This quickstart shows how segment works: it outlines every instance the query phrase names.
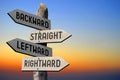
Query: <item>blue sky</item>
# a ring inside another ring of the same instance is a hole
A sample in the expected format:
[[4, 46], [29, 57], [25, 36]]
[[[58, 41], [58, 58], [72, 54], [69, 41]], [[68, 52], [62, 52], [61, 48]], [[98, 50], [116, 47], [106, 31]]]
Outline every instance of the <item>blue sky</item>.
[[[50, 0], [52, 1], [47, 0], [33, 0], [29, 1], [29, 0], [24, 1], [18, 0], [20, 1], [12, 0], [14, 1], [7, 0], [5, 1], [1, 1], [0, 7], [1, 9], [1, 17], [0, 22], [2, 22], [1, 27], [5, 29], [4, 24], [8, 25], [6, 23], [7, 21], [5, 20], [11, 19], [7, 15], [6, 13], [13, 10], [17, 8], [33, 14], [35, 14], [40, 3], [42, 1], [49, 7], [49, 18], [51, 21], [53, 30], [54, 29], [59, 29], [57, 28], [67, 29], [67, 30], [76, 34], [78, 34], [74, 32], [78, 32], [82, 35], [87, 34], [94, 31], [94, 33], [99, 34], [103, 36], [106, 34], [113, 36], [116, 38], [118, 38], [118, 34], [120, 33], [119, 29], [120, 23], [119, 24], [120, 18], [120, 9], [119, 11], [120, 6], [119, 5], [120, 1], [118, 0], [68, 0]], [[12, 19], [10, 22], [12, 23]], [[93, 34], [92, 32], [91, 35]], [[18, 26], [20, 26], [19, 24]]]

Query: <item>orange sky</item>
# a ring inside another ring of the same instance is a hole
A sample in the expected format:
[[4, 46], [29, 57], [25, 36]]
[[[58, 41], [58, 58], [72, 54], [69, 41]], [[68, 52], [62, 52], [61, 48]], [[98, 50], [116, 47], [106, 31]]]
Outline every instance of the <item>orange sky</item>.
[[[59, 56], [66, 60], [66, 61], [70, 63], [70, 65], [61, 71], [64, 72], [69, 72], [73, 71], [71, 72], [86, 71], [94, 71], [105, 70], [109, 70], [120, 69], [119, 56], [116, 56], [110, 55], [112, 52], [106, 51], [100, 51], [100, 50], [98, 51], [97, 49], [95, 50], [91, 48], [92, 49], [86, 49], [88, 48], [84, 49], [84, 48], [79, 49], [67, 47], [67, 48], [66, 50], [63, 46], [66, 44], [62, 44], [64, 45], [57, 44], [57, 46], [60, 45], [59, 47], [56, 47], [55, 44], [51, 44], [53, 45], [47, 45], [53, 47], [53, 56]], [[27, 55], [25, 55], [15, 52], [6, 44], [4, 44], [4, 46], [3, 44], [1, 48], [0, 46], [0, 50], [3, 50], [0, 53], [3, 55], [1, 56], [0, 57], [0, 63], [1, 63], [0, 65], [1, 69], [10, 70], [17, 70], [19, 69], [20, 71], [22, 64], [21, 66], [22, 61], [22, 57], [25, 56], [27, 57]], [[109, 55], [104, 55], [106, 54], [104, 53], [109, 53]], [[109, 57], [106, 57], [107, 56]]]

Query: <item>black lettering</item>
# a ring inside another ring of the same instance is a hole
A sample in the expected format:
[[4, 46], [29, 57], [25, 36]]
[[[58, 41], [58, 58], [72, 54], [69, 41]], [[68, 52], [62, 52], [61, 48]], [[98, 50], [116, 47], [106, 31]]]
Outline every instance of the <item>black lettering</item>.
[[46, 67], [46, 60], [42, 60], [42, 67]]
[[42, 39], [44, 39], [45, 41], [46, 37], [46, 33], [44, 32], [42, 35]]
[[34, 60], [34, 67], [37, 67], [38, 65], [38, 60]]
[[44, 26], [44, 22], [45, 21], [41, 20], [41, 26]]
[[30, 53], [32, 50], [32, 46], [33, 45], [29, 44], [30, 48]]
[[52, 67], [55, 67], [55, 60], [52, 60]]
[[37, 47], [35, 46], [33, 46], [33, 53], [37, 53]]
[[44, 48], [41, 48], [41, 54], [44, 54]]
[[37, 25], [41, 26], [40, 25], [40, 19], [37, 19]]
[[58, 32], [54, 32], [54, 39], [58, 39]]
[[17, 41], [17, 48], [20, 49], [19, 45], [19, 41]]
[[33, 34], [34, 35], [35, 34], [31, 33], [31, 37], [30, 40], [33, 40], [34, 38]]
[[29, 49], [28, 45], [30, 45], [26, 43], [25, 45], [25, 49], [26, 51], [28, 47]]
[[20, 17], [19, 12], [16, 12], [16, 19], [19, 19]]
[[27, 59], [26, 61], [25, 59], [24, 66], [25, 67], [29, 66], [28, 65]]
[[47, 40], [49, 37], [49, 33], [47, 31]]
[[41, 53], [41, 49], [42, 48], [38, 47], [38, 53], [42, 54]]
[[61, 32], [60, 30], [59, 34], [59, 36], [60, 34], [59, 39], [61, 39], [62, 30]]
[[47, 67], [51, 67], [51, 61], [49, 60], [47, 60]]
[[32, 59], [30, 62], [30, 67], [33, 67], [34, 64]]
[[29, 23], [32, 23], [32, 18], [33, 17], [29, 16]]
[[30, 60], [27, 60], [28, 66], [29, 68], [30, 64]]
[[25, 21], [28, 22], [28, 15], [25, 15]]
[[41, 61], [38, 57], [39, 64], [39, 68], [41, 65]]
[[44, 20], [38, 19], [40, 18], [37, 19], [36, 17], [27, 15], [27, 14], [16, 12], [16, 19], [19, 19], [26, 22], [37, 25], [37, 26], [46, 27], [44, 28], [49, 28], [50, 27], [50, 23], [47, 21], [43, 19]]
[[36, 26], [37, 20], [36, 22], [36, 18], [33, 17], [32, 20], [33, 18], [33, 24], [35, 24]]
[[60, 60], [56, 60], [56, 67], [60, 67], [61, 63], [61, 61]]
[[51, 31], [49, 34], [49, 39], [52, 39], [53, 37], [53, 33]]
[[41, 33], [39, 31], [38, 36], [38, 40], [41, 39]]
[[37, 34], [39, 33], [34, 33], [35, 35], [35, 41], [37, 38]]
[[24, 21], [24, 15], [25, 14], [21, 13], [21, 18], [20, 19]]
[[45, 27], [48, 28], [49, 28], [49, 24], [46, 20], [45, 22]]
[[49, 52], [46, 48], [45, 50], [45, 55], [48, 56], [49, 54]]
[[21, 48], [23, 51], [25, 46], [23, 45], [26, 43], [22, 42], [21, 43]]

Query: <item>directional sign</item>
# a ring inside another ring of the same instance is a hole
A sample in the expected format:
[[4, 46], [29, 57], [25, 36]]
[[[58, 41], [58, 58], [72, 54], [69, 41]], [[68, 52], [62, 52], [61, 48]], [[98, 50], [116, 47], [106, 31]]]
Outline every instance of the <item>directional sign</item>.
[[45, 19], [35, 15], [25, 12], [21, 10], [15, 9], [17, 10], [14, 10], [8, 13], [9, 16], [17, 23], [25, 25], [30, 27], [33, 28], [37, 29], [42, 30], [50, 29], [51, 27], [50, 20]]
[[34, 30], [36, 31], [32, 31], [30, 35], [30, 41], [34, 42], [35, 43], [51, 43], [49, 42], [54, 43], [52, 42], [56, 43], [55, 42], [59, 43], [57, 42], [62, 42], [72, 36], [72, 35], [62, 30], [44, 30], [42, 31], [38, 30]]
[[39, 44], [32, 43], [21, 39], [15, 38], [17, 39], [14, 39], [10, 41], [7, 42], [7, 43], [14, 51], [29, 55], [38, 57], [39, 56], [52, 56], [52, 49], [41, 45]]
[[65, 60], [59, 57], [30, 57], [32, 58], [28, 57], [30, 58], [26, 57], [24, 59], [23, 57], [22, 66], [22, 71], [59, 71], [66, 67], [68, 64]]

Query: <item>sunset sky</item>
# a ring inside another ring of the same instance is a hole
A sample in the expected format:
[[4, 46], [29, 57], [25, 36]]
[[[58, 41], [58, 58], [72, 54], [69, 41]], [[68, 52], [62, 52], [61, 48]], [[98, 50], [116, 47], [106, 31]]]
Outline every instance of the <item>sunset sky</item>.
[[[32, 14], [36, 14], [37, 10], [38, 9], [41, 2], [43, 2], [48, 8], [49, 16], [49, 20], [51, 20], [51, 29], [61, 29], [70, 33], [73, 36], [61, 43], [49, 43], [48, 46], [52, 48], [53, 52], [53, 56], [57, 56], [61, 57], [71, 64], [60, 72], [55, 72], [49, 73], [50, 80], [87, 80], [87, 79], [82, 76], [82, 75], [86, 75], [86, 73], [92, 74], [99, 73], [103, 74], [104, 73], [112, 75], [112, 72], [116, 73], [114, 75], [118, 77], [118, 72], [120, 76], [120, 0], [2, 0], [0, 3], [0, 34], [1, 32], [0, 39], [0, 80], [32, 80], [32, 73], [30, 72], [22, 72], [21, 70], [22, 62], [22, 58], [25, 56], [27, 57], [28, 55], [24, 55], [13, 51], [6, 43], [8, 41], [13, 39], [18, 38], [26, 40], [29, 40], [29, 36], [31, 31], [36, 30], [23, 25], [21, 25], [16, 23], [9, 17], [7, 13], [15, 9], [19, 9]], [[117, 79], [110, 79], [113, 80], [118, 80], [118, 78], [114, 77]], [[93, 80], [94, 79], [89, 79], [89, 80]], [[99, 78], [101, 78], [100, 76], [99, 74]], [[97, 78], [94, 80], [98, 80]], [[15, 77], [13, 76], [16, 75]]]

